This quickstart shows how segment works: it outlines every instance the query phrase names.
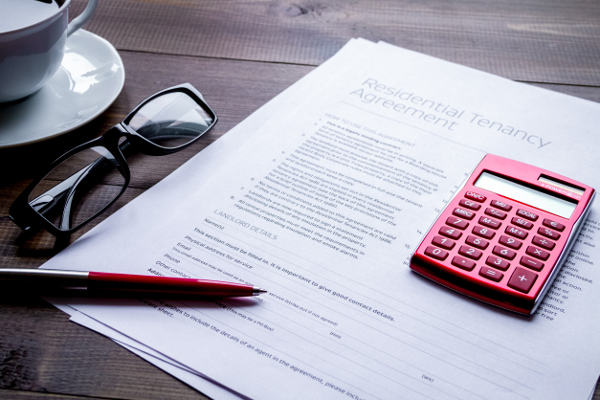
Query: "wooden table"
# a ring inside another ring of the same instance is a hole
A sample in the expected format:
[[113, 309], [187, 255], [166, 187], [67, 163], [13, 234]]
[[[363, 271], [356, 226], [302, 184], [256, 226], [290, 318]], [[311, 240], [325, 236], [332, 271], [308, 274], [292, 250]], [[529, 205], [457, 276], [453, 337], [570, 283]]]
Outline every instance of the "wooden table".
[[[119, 201], [102, 219], [152, 185], [227, 131], [264, 103], [332, 55], [351, 37], [363, 37], [374, 41], [381, 40], [506, 77], [600, 102], [600, 3], [585, 0], [465, 0], [461, 1], [431, 0], [426, 1], [362, 0], [259, 0], [240, 2], [228, 0], [120, 0], [101, 2], [87, 29], [109, 40], [119, 51], [127, 70], [125, 87], [115, 103], [100, 117], [77, 131], [37, 145], [0, 151], [0, 262], [2, 267], [37, 267], [57, 251], [53, 237], [44, 232], [25, 237], [7, 216], [9, 206], [36, 169], [71, 146], [96, 136], [123, 117], [140, 100], [160, 89], [188, 80], [199, 88], [220, 116], [220, 122], [210, 135], [183, 152], [153, 160], [136, 160], [131, 186]], [[68, 321], [66, 315], [38, 298], [15, 298], [0, 295], [0, 398], [23, 399], [72, 399], [121, 398], [132, 399], [203, 398], [197, 392], [103, 337]], [[83, 1], [74, 1], [70, 12], [75, 16], [83, 7]], [[600, 399], [598, 388], [593, 399]]]

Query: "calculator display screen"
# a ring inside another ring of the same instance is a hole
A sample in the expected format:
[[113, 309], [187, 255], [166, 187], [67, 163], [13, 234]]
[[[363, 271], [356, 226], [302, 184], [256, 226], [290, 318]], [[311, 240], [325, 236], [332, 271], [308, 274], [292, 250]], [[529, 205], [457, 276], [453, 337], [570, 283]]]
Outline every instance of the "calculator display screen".
[[516, 182], [484, 171], [475, 182], [475, 186], [485, 189], [515, 200], [566, 218], [570, 218], [577, 204], [556, 196]]

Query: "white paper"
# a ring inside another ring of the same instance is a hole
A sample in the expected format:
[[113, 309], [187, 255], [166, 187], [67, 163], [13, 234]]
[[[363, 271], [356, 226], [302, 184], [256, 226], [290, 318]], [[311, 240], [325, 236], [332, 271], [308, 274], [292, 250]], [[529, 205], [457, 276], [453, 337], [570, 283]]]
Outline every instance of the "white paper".
[[119, 332], [79, 312], [72, 310], [71, 321], [75, 322], [106, 336], [125, 348], [186, 383], [195, 389], [212, 398], [234, 400], [246, 398], [244, 396], [231, 392], [216, 382], [212, 381], [199, 372], [190, 369], [140, 343], [135, 341]]
[[[487, 151], [538, 165], [598, 187], [593, 130], [600, 114], [597, 104], [530, 87], [384, 44], [369, 46], [359, 40], [344, 50], [351, 62], [333, 74], [322, 74], [299, 89], [306, 96], [293, 103], [289, 96], [268, 106], [269, 115], [245, 123], [254, 129], [240, 147], [238, 128], [161, 183], [136, 199], [44, 266], [49, 268], [70, 265], [88, 269], [191, 276], [249, 282], [270, 290], [261, 298], [212, 303], [138, 301], [71, 304], [76, 309], [185, 366], [252, 398], [302, 397], [350, 398], [587, 398], [598, 376], [598, 290], [594, 290], [598, 213], [597, 201], [571, 258], [547, 300], [533, 319], [522, 318], [456, 295], [409, 272], [406, 260], [439, 210]], [[426, 112], [392, 110], [386, 100], [404, 105], [442, 104]], [[173, 213], [156, 213], [156, 204], [173, 204]], [[219, 159], [221, 163], [206, 174], [206, 164]], [[394, 98], [385, 91], [405, 94]]]

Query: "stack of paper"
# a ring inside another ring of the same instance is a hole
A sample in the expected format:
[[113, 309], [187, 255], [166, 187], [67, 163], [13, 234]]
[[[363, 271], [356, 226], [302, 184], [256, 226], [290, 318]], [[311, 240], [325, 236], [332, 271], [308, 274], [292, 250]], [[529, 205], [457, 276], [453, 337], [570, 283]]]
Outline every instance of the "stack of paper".
[[77, 322], [106, 335], [211, 397], [385, 399], [557, 399], [590, 397], [600, 370], [599, 290], [595, 287], [600, 280], [598, 238], [600, 207], [596, 202], [575, 248], [549, 295], [533, 318], [524, 318], [471, 300], [423, 279], [408, 269], [408, 258], [431, 223], [487, 151], [527, 162], [600, 188], [597, 129], [600, 124], [600, 105], [529, 86], [386, 44], [353, 39], [340, 52], [253, 114], [226, 135], [45, 264], [44, 269], [71, 266], [89, 270], [206, 278], [250, 283], [270, 291], [259, 298], [213, 302], [170, 302], [151, 300], [85, 301], [57, 304]]

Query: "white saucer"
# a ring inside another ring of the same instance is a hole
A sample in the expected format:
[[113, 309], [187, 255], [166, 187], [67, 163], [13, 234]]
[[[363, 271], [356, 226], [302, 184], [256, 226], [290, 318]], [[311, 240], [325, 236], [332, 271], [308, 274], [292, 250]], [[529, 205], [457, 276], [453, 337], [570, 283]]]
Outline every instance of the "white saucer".
[[0, 103], [0, 149], [29, 144], [51, 138], [66, 133], [83, 125], [98, 116], [116, 99], [124, 85], [125, 75], [122, 60], [114, 47], [106, 40], [90, 32], [80, 29], [67, 39], [64, 57], [60, 68], [40, 91], [19, 102], [4, 104]]

